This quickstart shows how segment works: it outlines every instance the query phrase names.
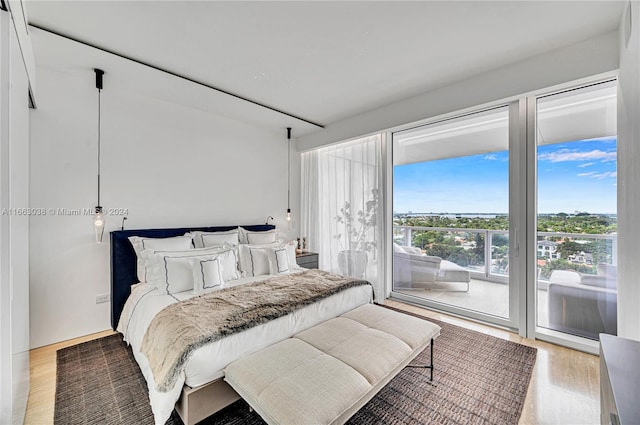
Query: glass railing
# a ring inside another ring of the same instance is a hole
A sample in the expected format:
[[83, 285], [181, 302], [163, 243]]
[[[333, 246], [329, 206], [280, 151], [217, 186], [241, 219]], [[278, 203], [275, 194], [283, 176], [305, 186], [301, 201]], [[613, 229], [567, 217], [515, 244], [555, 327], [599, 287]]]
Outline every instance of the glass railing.
[[583, 274], [598, 274], [597, 266], [600, 264], [617, 265], [617, 234], [593, 234], [546, 232], [537, 232], [538, 238], [536, 247], [538, 266], [538, 281], [548, 281], [554, 270], [567, 271], [573, 271]]
[[[411, 226], [393, 226], [393, 241], [401, 246], [419, 247], [424, 254], [441, 257], [469, 270], [473, 278], [506, 283], [509, 272], [509, 232], [505, 230], [446, 228]], [[537, 253], [538, 279], [545, 282], [554, 270], [570, 270], [585, 274], [597, 274], [597, 265], [602, 263], [616, 265], [617, 261], [616, 245], [617, 234], [588, 234], [545, 232], [537, 232], [538, 238], [536, 247]]]

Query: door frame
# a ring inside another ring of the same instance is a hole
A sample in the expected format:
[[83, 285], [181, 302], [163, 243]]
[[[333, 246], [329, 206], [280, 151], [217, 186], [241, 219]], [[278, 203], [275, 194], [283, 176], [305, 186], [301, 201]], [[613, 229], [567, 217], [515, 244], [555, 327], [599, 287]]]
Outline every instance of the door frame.
[[526, 315], [526, 332], [520, 330], [520, 334], [530, 339], [536, 339], [597, 355], [599, 351], [599, 341], [597, 341], [537, 326], [537, 315], [538, 311], [537, 300], [537, 252], [536, 248], [537, 240], [537, 139], [537, 102], [539, 98], [611, 81], [617, 80], [617, 73], [612, 72], [603, 74], [593, 78], [569, 83], [529, 95], [523, 99], [526, 119], [525, 127], [526, 131], [526, 186], [527, 193], [526, 210], [526, 239], [527, 243], [526, 262], [526, 299], [519, 301], [525, 305]]
[[[384, 132], [385, 142], [383, 155], [385, 167], [386, 206], [385, 233], [386, 254], [385, 289], [387, 297], [472, 320], [490, 324], [515, 331], [522, 337], [541, 340], [594, 354], [598, 353], [599, 342], [537, 326], [537, 267], [536, 260], [537, 216], [537, 173], [536, 106], [538, 98], [573, 89], [617, 79], [617, 70], [604, 73], [533, 91], [475, 107], [471, 107], [390, 129]], [[393, 290], [393, 133], [460, 117], [508, 105], [509, 107], [509, 265], [509, 319], [502, 318], [395, 292]]]

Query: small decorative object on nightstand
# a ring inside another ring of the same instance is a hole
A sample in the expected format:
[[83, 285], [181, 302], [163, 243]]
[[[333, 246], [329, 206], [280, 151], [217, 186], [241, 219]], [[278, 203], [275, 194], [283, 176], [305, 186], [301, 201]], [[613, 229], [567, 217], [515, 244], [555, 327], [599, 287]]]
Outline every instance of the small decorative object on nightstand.
[[296, 254], [296, 261], [299, 266], [309, 269], [318, 269], [318, 264], [319, 254], [312, 252], [304, 252]]

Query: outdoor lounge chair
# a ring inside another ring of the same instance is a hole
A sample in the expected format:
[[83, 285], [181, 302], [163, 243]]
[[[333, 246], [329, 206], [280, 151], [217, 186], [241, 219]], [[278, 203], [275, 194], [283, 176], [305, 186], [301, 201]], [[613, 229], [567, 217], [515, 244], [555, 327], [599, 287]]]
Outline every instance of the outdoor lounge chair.
[[549, 278], [548, 293], [549, 328], [563, 332], [598, 340], [599, 333], [617, 335], [617, 271], [616, 266], [607, 264], [597, 264], [597, 275], [583, 274], [574, 271], [564, 270], [554, 270]]
[[[454, 263], [440, 258], [436, 256], [430, 256], [423, 254], [419, 248], [411, 247], [403, 247], [394, 243], [394, 262], [393, 266], [394, 274], [394, 284], [398, 287], [410, 289], [417, 289], [415, 288], [446, 290], [446, 283], [466, 283], [466, 287], [465, 292], [469, 290], [470, 275], [469, 271]], [[452, 286], [452, 290], [456, 290], [456, 286]]]

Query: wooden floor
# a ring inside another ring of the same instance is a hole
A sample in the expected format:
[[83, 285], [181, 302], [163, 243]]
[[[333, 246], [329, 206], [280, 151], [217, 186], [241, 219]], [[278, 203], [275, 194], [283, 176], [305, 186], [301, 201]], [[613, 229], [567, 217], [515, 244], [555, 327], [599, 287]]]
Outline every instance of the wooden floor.
[[25, 424], [38, 425], [44, 425], [53, 424], [55, 397], [56, 375], [56, 350], [106, 336], [115, 333], [109, 330], [31, 350], [30, 355], [30, 390], [25, 419]]
[[[391, 300], [386, 300], [388, 305], [456, 325], [534, 347], [538, 349], [537, 359], [521, 419], [519, 424], [599, 424], [599, 358], [595, 356], [539, 341], [528, 340], [510, 332], [483, 325]], [[53, 417], [55, 396], [56, 350], [89, 340], [112, 334], [112, 330], [32, 350], [30, 354], [31, 386], [25, 421], [27, 425], [45, 425], [53, 423]]]

